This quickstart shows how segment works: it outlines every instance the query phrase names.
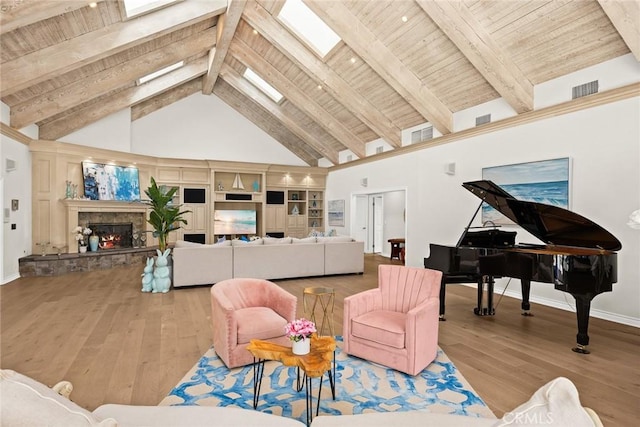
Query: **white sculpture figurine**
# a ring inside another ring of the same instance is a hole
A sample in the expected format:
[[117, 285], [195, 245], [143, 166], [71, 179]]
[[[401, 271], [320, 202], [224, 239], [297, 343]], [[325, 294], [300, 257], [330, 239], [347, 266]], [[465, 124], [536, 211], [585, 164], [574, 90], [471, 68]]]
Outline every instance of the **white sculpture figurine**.
[[153, 270], [154, 258], [147, 258], [146, 265], [142, 274], [142, 292], [152, 292], [154, 278], [153, 274]]
[[169, 291], [171, 283], [170, 275], [170, 271], [168, 265], [168, 256], [170, 253], [171, 249], [166, 249], [163, 254], [157, 248], [157, 255], [156, 266], [155, 270], [153, 274], [154, 279], [153, 282], [153, 293], [161, 292], [166, 293]]

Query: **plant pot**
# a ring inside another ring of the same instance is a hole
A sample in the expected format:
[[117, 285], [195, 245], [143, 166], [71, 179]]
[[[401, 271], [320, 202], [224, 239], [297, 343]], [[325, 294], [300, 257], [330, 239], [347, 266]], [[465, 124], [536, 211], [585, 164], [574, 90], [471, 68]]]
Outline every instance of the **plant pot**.
[[292, 341], [292, 350], [293, 354], [300, 355], [305, 355], [309, 353], [310, 351], [310, 346], [311, 340], [312, 339], [309, 338], [298, 341]]
[[81, 246], [83, 245], [79, 246], [79, 253], [86, 253], [87, 251], [87, 246]]

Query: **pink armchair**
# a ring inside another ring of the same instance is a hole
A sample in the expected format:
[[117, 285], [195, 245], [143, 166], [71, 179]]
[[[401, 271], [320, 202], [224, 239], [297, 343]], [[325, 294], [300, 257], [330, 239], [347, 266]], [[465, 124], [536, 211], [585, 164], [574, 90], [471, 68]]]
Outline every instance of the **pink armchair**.
[[365, 291], [345, 298], [343, 323], [344, 351], [348, 354], [372, 361], [411, 375], [416, 375], [435, 359], [437, 351], [438, 331], [439, 293], [442, 272], [433, 270], [392, 265], [380, 265], [378, 272], [378, 288]]
[[228, 368], [232, 368], [253, 363], [253, 356], [246, 349], [251, 339], [258, 339], [267, 340], [287, 346], [290, 340], [285, 335], [285, 327], [288, 322], [295, 319], [296, 312], [297, 298], [274, 283], [266, 280], [246, 278], [237, 278], [222, 281], [212, 286], [211, 293], [213, 345], [215, 351]]

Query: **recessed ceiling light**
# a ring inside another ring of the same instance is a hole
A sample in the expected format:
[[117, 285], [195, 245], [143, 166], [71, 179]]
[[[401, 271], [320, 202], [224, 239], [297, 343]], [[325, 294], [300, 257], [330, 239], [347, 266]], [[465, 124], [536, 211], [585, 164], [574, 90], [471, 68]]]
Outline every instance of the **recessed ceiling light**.
[[318, 85], [317, 88], [318, 90], [322, 90], [322, 85]]
[[254, 30], [252, 31], [254, 35], [257, 35], [258, 33], [256, 29], [252, 29]]
[[93, 8], [97, 7], [97, 3], [95, 2], [91, 2], [90, 4], [89, 2], [89, 7]]
[[356, 60], [355, 57], [351, 57], [350, 62], [353, 64], [355, 64]]
[[408, 20], [407, 16], [402, 16], [401, 20], [406, 23]]

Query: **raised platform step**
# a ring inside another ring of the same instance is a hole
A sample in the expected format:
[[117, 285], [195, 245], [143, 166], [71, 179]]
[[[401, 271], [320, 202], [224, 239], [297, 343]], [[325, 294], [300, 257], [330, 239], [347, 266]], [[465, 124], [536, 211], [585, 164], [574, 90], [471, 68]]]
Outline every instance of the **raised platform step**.
[[32, 255], [25, 257], [19, 259], [19, 271], [21, 277], [46, 276], [56, 276], [73, 272], [83, 272], [87, 271], [109, 269], [117, 266], [137, 264], [145, 264], [147, 258], [156, 255], [156, 247], [133, 248], [121, 249], [101, 250], [94, 252], [53, 255]]

